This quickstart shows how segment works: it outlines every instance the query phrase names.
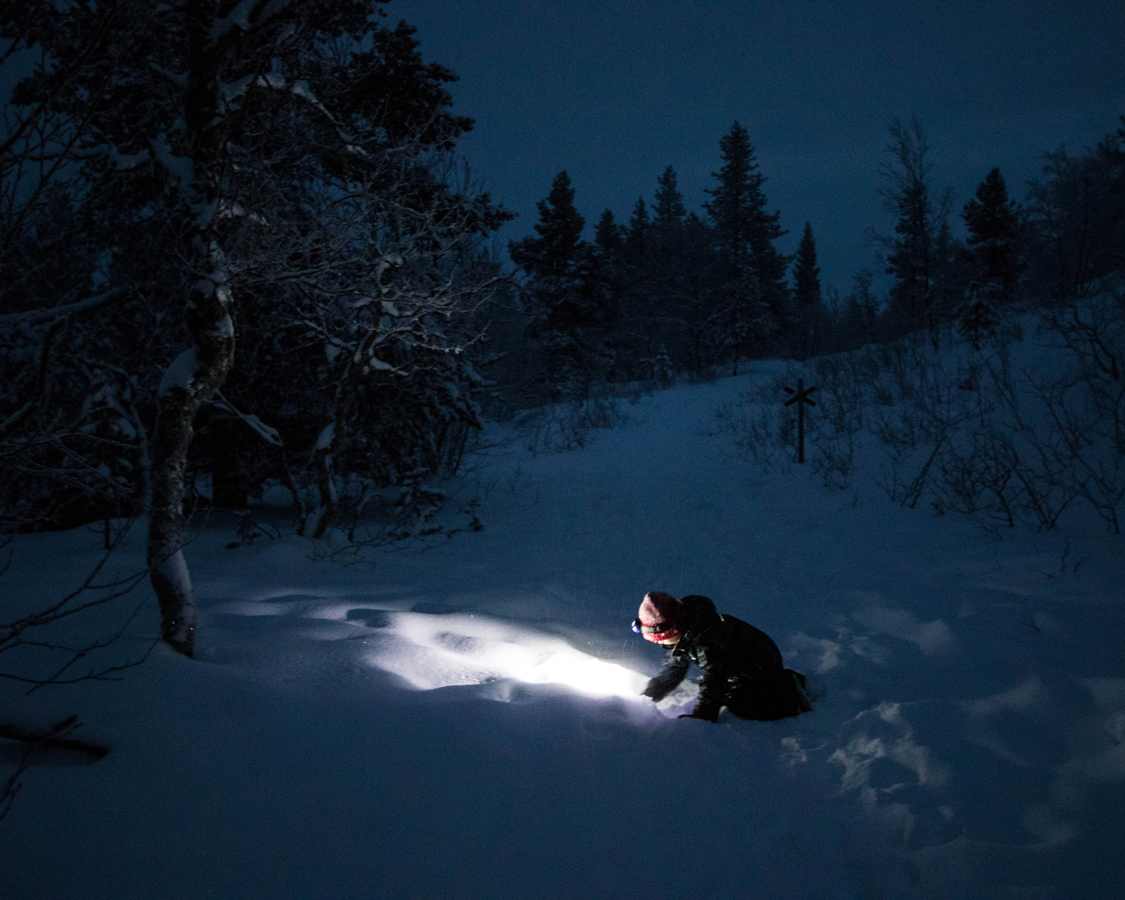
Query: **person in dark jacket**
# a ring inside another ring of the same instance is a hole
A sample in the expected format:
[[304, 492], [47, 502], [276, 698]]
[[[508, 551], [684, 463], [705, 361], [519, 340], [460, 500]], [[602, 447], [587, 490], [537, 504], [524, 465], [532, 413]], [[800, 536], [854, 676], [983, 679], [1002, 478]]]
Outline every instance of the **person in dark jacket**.
[[647, 640], [669, 648], [671, 652], [661, 672], [650, 680], [643, 694], [659, 702], [683, 681], [692, 662], [697, 664], [703, 672], [698, 699], [692, 713], [683, 716], [716, 722], [723, 706], [742, 718], [769, 721], [794, 716], [812, 709], [805, 687], [804, 676], [784, 667], [781, 653], [772, 639], [759, 629], [733, 616], [718, 613], [712, 599], [699, 595], [690, 595], [678, 600], [664, 592], [655, 591], [646, 594], [632, 628]]

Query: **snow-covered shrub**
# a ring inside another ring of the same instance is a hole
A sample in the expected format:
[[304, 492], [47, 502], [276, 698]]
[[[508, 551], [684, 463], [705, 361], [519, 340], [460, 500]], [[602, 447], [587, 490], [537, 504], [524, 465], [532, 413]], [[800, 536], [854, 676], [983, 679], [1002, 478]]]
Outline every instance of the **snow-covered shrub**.
[[716, 413], [718, 432], [730, 436], [738, 453], [766, 470], [788, 455], [796, 452], [796, 430], [789, 415], [783, 412], [777, 399], [782, 396], [782, 380], [773, 379], [768, 384], [756, 385], [744, 393], [737, 404], [721, 404]]
[[534, 409], [529, 411], [517, 419], [517, 424], [525, 437], [526, 445], [531, 452], [546, 451], [558, 452], [579, 449], [586, 446], [597, 430], [610, 430], [629, 422], [629, 414], [624, 408], [624, 401], [604, 391], [585, 400], [560, 403]]
[[813, 361], [813, 383], [817, 386], [816, 415], [806, 415], [806, 431], [812, 445], [811, 463], [828, 488], [843, 489], [851, 486], [857, 437], [863, 428], [866, 387], [875, 372], [875, 367], [869, 355], [859, 352], [822, 357]]
[[[757, 464], [768, 467], [791, 442], [783, 426], [794, 417], [781, 411], [782, 386], [800, 377], [817, 387], [817, 408], [806, 413], [806, 453], [827, 487], [844, 488], [853, 482], [858, 447], [866, 443], [876, 450], [879, 469], [873, 476], [892, 501], [914, 509], [924, 500], [939, 513], [956, 510], [988, 530], [1025, 523], [1039, 529], [1056, 528], [1065, 512], [1084, 502], [1115, 532], [1120, 532], [1125, 484], [1125, 292], [1110, 287], [1084, 302], [1056, 305], [1024, 327], [1014, 320], [1001, 323], [990, 338], [936, 349], [925, 336], [910, 335], [895, 342], [814, 360], [747, 394], [739, 407], [719, 409], [720, 430], [731, 435], [738, 450]], [[1036, 334], [1035, 340], [1023, 340], [1024, 332]]]

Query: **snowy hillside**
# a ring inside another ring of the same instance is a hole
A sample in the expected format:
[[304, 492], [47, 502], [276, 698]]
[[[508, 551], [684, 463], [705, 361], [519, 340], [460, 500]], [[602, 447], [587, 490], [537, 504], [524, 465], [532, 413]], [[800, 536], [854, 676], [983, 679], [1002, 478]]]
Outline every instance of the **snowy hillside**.
[[[113, 746], [105, 760], [84, 766], [60, 752], [32, 769], [0, 832], [0, 898], [29, 898], [480, 898], [772, 898], [1119, 898], [1125, 888], [1125, 554], [1100, 521], [1077, 522], [1066, 535], [1014, 529], [995, 539], [960, 516], [899, 508], [865, 475], [844, 491], [827, 491], [808, 466], [776, 465], [766, 474], [739, 458], [716, 424], [716, 410], [779, 373], [763, 363], [747, 376], [662, 392], [625, 408], [631, 421], [568, 453], [530, 452], [518, 439], [489, 457], [462, 491], [479, 499], [484, 531], [377, 556], [373, 565], [345, 566], [314, 557], [311, 543], [289, 536], [229, 549], [230, 529], [203, 530], [187, 551], [203, 612], [196, 662], [161, 648], [122, 682], [51, 689], [28, 698], [4, 684], [0, 707], [31, 724], [78, 712], [87, 737]], [[703, 594], [769, 633], [821, 695], [812, 714], [776, 723], [676, 720], [693, 699], [687, 687], [657, 707], [637, 695], [661, 654], [628, 630], [641, 598], [650, 589]], [[97, 556], [98, 536], [82, 531], [23, 538], [0, 590], [54, 595], [70, 589]], [[157, 611], [148, 607], [133, 627], [135, 647], [157, 628]], [[140, 535], [115, 562], [124, 571], [142, 564]]]

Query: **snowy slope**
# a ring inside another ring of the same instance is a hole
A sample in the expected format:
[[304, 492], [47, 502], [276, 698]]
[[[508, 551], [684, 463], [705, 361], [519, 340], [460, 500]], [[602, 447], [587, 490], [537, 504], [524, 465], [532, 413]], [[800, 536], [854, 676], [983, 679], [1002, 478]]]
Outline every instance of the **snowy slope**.
[[[1125, 568], [1120, 541], [1097, 528], [1057, 536], [1015, 531], [996, 541], [958, 517], [900, 509], [862, 478], [851, 491], [827, 492], [810, 472], [791, 464], [763, 475], [735, 457], [715, 427], [715, 409], [773, 373], [767, 363], [748, 376], [663, 392], [627, 408], [631, 422], [570, 453], [531, 453], [517, 440], [488, 458], [461, 491], [480, 496], [483, 531], [347, 567], [311, 558], [310, 544], [292, 537], [227, 550], [230, 531], [205, 530], [187, 551], [203, 610], [197, 662], [160, 649], [121, 683], [62, 688], [25, 700], [5, 685], [0, 707], [44, 722], [55, 712], [79, 712], [89, 734], [112, 742], [113, 753], [92, 766], [57, 758], [27, 773], [24, 791], [0, 828], [0, 898], [21, 898], [930, 898], [1118, 898], [1125, 890]], [[789, 665], [807, 671], [821, 696], [812, 715], [777, 723], [677, 721], [692, 699], [687, 688], [657, 707], [635, 696], [661, 655], [628, 631], [639, 600], [650, 589], [703, 594], [776, 637]], [[0, 590], [61, 590], [90, 564], [95, 536], [78, 533], [27, 538]], [[117, 561], [124, 568], [142, 558], [136, 544]], [[153, 632], [155, 612], [134, 630]]]

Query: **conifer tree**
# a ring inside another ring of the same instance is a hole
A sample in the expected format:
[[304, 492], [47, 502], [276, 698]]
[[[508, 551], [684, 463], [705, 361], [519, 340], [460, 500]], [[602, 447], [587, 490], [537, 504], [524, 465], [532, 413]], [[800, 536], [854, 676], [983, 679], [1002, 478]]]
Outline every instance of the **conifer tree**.
[[767, 213], [763, 185], [766, 177], [760, 172], [747, 130], [736, 121], [729, 132], [719, 141], [723, 167], [714, 175], [719, 186], [706, 192], [713, 198], [704, 205], [712, 221], [729, 276], [728, 302], [731, 313], [731, 347], [734, 352], [736, 369], [738, 359], [769, 334], [788, 326], [788, 288], [785, 282], [786, 259], [777, 251], [774, 242], [785, 233], [779, 224], [780, 212]]
[[625, 241], [625, 255], [628, 262], [635, 265], [639, 263], [646, 252], [651, 224], [647, 208], [643, 197], [639, 197], [630, 218]]
[[947, 218], [949, 200], [948, 193], [935, 201], [931, 185], [930, 146], [920, 123], [915, 119], [909, 126], [895, 118], [889, 129], [891, 137], [882, 170], [887, 186], [882, 190], [886, 207], [897, 216], [894, 238], [878, 238], [887, 251], [886, 272], [894, 277], [890, 295], [892, 305], [906, 324], [907, 330], [920, 326], [927, 327], [936, 346], [942, 317], [934, 287], [941, 263], [937, 249], [939, 234]]
[[679, 264], [673, 284], [675, 288], [674, 321], [680, 333], [682, 347], [677, 345], [676, 362], [699, 375], [705, 374], [709, 366], [716, 361], [717, 352], [722, 350], [720, 329], [725, 319], [719, 298], [723, 289], [722, 264], [715, 247], [714, 230], [697, 214], [693, 212], [686, 217], [683, 227], [682, 249], [678, 257]]
[[508, 244], [511, 259], [529, 275], [528, 294], [531, 300], [532, 316], [527, 334], [543, 349], [547, 364], [548, 394], [554, 397], [587, 393], [593, 381], [604, 375], [610, 361], [604, 332], [615, 318], [598, 253], [581, 239], [585, 221], [574, 205], [575, 192], [568, 173], [562, 170], [554, 179], [548, 197], [537, 204], [539, 220], [534, 227], [535, 235]]
[[607, 208], [603, 212], [595, 228], [595, 244], [601, 253], [609, 257], [618, 258], [623, 250], [625, 237], [622, 228], [617, 224], [613, 212]]
[[677, 345], [681, 336], [677, 325], [679, 288], [684, 274], [684, 225], [686, 211], [674, 168], [670, 164], [658, 178], [653, 205], [653, 217], [649, 230], [648, 246], [636, 283], [644, 293], [636, 307], [640, 319], [637, 333], [641, 339], [640, 360], [644, 377], [653, 377], [658, 383], [667, 383], [676, 364], [685, 362]]
[[1018, 247], [1019, 233], [1019, 213], [1017, 204], [1009, 199], [1004, 180], [998, 168], [993, 168], [978, 187], [975, 198], [965, 204], [962, 215], [969, 233], [970, 277], [982, 284], [986, 284], [999, 302], [1006, 303], [1011, 300], [1023, 265]]
[[965, 256], [968, 268], [968, 283], [957, 314], [959, 330], [978, 348], [982, 336], [992, 333], [1000, 320], [1000, 309], [1012, 299], [1022, 266], [1018, 249], [1018, 211], [1015, 203], [1009, 200], [1005, 183], [998, 169], [994, 167], [978, 187], [975, 198], [968, 201], [963, 208], [962, 217], [969, 231], [968, 246]]
[[822, 324], [824, 311], [815, 242], [810, 223], [806, 222], [801, 240], [794, 260], [794, 334], [789, 346], [803, 359], [815, 354], [819, 342], [818, 333]]
[[795, 298], [800, 309], [807, 309], [822, 304], [822, 296], [816, 247], [810, 223], [806, 222], [802, 238], [796, 254], [794, 266]]
[[618, 374], [625, 355], [624, 350], [625, 338], [616, 327], [620, 322], [627, 283], [624, 264], [625, 231], [617, 222], [611, 210], [607, 208], [602, 214], [595, 228], [594, 242], [589, 254], [589, 263], [584, 274], [586, 280], [585, 291], [602, 310], [602, 323], [607, 330], [606, 345], [610, 350], [614, 364], [607, 375], [612, 381]]
[[658, 178], [658, 186], [655, 195], [655, 227], [667, 231], [674, 230], [682, 224], [687, 213], [683, 200], [682, 194], [678, 188], [676, 172], [672, 166], [668, 166]]
[[[534, 278], [541, 298], [550, 303], [545, 292], [565, 288], [567, 280], [573, 276], [585, 221], [574, 206], [575, 192], [567, 171], [562, 171], [555, 176], [547, 198], [538, 202], [539, 221], [533, 226], [537, 236], [510, 243], [509, 248], [513, 262]], [[551, 280], [559, 284], [550, 285]]]

